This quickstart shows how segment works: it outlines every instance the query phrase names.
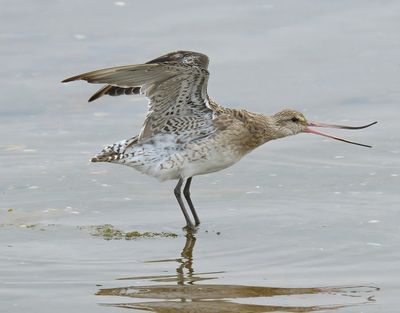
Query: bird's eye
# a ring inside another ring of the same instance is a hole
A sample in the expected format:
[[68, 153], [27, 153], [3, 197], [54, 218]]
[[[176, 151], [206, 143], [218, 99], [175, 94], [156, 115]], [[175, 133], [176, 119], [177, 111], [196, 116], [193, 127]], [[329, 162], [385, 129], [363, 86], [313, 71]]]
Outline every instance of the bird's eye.
[[299, 118], [295, 117], [293, 117], [292, 116], [291, 121], [296, 123], [299, 122]]

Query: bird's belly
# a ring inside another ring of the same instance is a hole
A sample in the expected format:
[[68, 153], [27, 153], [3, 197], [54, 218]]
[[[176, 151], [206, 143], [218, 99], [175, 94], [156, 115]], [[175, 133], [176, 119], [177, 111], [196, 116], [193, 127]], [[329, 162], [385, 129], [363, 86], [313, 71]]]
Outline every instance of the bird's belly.
[[135, 145], [126, 150], [121, 158], [113, 162], [132, 167], [143, 173], [161, 180], [185, 178], [218, 171], [228, 167], [239, 161], [241, 155], [234, 150], [228, 149], [219, 145], [207, 145], [189, 144], [179, 145], [176, 141], [176, 137], [169, 135], [155, 138], [150, 142]]
[[181, 174], [183, 178], [191, 177], [193, 176], [210, 173], [222, 170], [234, 164], [240, 160], [241, 155], [234, 151], [216, 148], [209, 149], [206, 154], [197, 154], [190, 151], [188, 154], [187, 160]]

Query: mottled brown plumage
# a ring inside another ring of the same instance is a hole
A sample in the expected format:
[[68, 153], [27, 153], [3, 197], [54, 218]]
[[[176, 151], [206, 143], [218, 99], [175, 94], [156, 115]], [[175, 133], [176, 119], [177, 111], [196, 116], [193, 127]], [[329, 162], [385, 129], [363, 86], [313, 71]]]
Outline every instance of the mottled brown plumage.
[[316, 126], [357, 129], [370, 126], [355, 127], [321, 124], [310, 122], [298, 111], [287, 109], [272, 115], [254, 113], [239, 109], [224, 108], [209, 98], [206, 90], [209, 76], [208, 67], [209, 61], [207, 55], [189, 51], [177, 51], [162, 56], [143, 64], [121, 66], [84, 73], [67, 79], [62, 82], [84, 80], [90, 83], [106, 84], [88, 100], [92, 101], [104, 95], [118, 96], [123, 94], [128, 95], [142, 93], [149, 99], [149, 109], [141, 131], [137, 136], [116, 143], [107, 147], [91, 160], [95, 162], [111, 162], [130, 166], [141, 172], [162, 180], [169, 179], [179, 179], [175, 193], [188, 227], [193, 229], [193, 225], [182, 201], [181, 192], [182, 183], [187, 180], [183, 192], [194, 217], [196, 225], [200, 222], [191, 200], [189, 190], [193, 176], [217, 171], [233, 165], [249, 152], [268, 141], [304, 132], [314, 133], [351, 143], [358, 144], [310, 130], [309, 126]]

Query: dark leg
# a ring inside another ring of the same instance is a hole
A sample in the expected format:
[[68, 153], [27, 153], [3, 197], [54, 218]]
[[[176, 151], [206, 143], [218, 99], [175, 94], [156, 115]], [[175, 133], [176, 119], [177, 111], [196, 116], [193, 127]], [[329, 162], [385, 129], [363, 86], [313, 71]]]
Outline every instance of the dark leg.
[[190, 196], [190, 187], [192, 179], [192, 177], [191, 177], [187, 179], [183, 192], [184, 195], [187, 202], [189, 206], [195, 221], [195, 224], [196, 226], [200, 224], [200, 219], [199, 219], [193, 204], [191, 199]]
[[181, 188], [183, 183], [183, 179], [179, 179], [178, 183], [175, 188], [174, 191], [176, 197], [181, 209], [186, 221], [187, 225], [188, 228], [192, 230], [194, 229], [193, 223], [192, 223], [182, 200], [181, 193]]

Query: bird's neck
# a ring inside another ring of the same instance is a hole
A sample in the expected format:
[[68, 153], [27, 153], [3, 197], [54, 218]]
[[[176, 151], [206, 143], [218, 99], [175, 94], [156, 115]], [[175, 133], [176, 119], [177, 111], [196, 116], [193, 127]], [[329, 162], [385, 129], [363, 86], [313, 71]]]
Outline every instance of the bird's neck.
[[292, 133], [288, 133], [287, 129], [284, 128], [280, 126], [279, 125], [276, 120], [274, 115], [270, 116], [264, 115], [265, 122], [265, 126], [263, 130], [264, 132], [263, 137], [264, 135], [265, 142], [272, 140], [273, 140], [286, 137], [292, 135]]
[[247, 143], [249, 147], [247, 147], [251, 150], [269, 141], [287, 136], [284, 132], [281, 132], [279, 127], [277, 127], [273, 116], [270, 116], [258, 113], [249, 112], [245, 110], [232, 109], [228, 109], [224, 108], [225, 112], [233, 116], [237, 119], [242, 121], [245, 127], [249, 132], [250, 135]]
[[286, 137], [290, 135], [285, 130], [285, 129], [279, 126], [274, 119], [273, 115], [271, 116], [259, 114], [261, 115], [260, 120], [261, 120], [260, 124], [260, 128], [258, 136], [259, 136], [259, 145], [261, 145], [270, 141]]

